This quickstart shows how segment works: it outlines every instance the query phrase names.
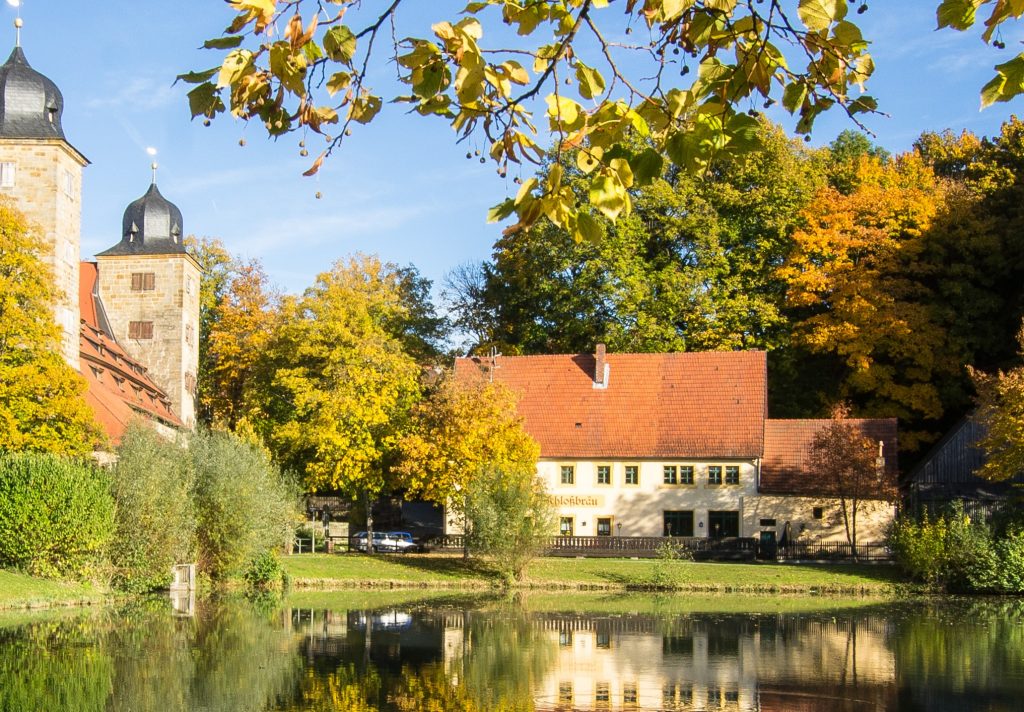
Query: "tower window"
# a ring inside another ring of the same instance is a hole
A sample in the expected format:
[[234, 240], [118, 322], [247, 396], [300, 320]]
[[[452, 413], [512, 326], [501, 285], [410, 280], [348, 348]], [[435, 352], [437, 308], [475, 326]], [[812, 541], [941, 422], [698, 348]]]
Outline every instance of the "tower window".
[[151, 291], [155, 289], [155, 273], [132, 273], [131, 278], [131, 291]]
[[153, 322], [149, 321], [129, 321], [129, 339], [153, 339]]
[[62, 185], [64, 194], [69, 197], [74, 197], [74, 178], [72, 172], [67, 169], [62, 169]]
[[16, 168], [17, 164], [14, 162], [0, 162], [0, 188], [12, 188], [15, 186], [16, 172]]
[[194, 339], [194, 330], [192, 324], [185, 324], [185, 342], [189, 345], [193, 345]]

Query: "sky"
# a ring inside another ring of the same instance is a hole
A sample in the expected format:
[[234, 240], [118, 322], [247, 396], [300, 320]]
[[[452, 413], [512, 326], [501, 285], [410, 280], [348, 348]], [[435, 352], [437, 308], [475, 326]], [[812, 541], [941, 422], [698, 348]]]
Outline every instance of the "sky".
[[[148, 189], [151, 178], [149, 147], [157, 150], [159, 188], [183, 213], [185, 233], [218, 238], [238, 257], [260, 259], [274, 282], [286, 292], [299, 293], [336, 260], [361, 251], [401, 265], [413, 265], [438, 288], [446, 273], [460, 264], [488, 259], [502, 227], [486, 224], [486, 210], [517, 190], [511, 175], [500, 179], [492, 164], [466, 159], [467, 150], [484, 148], [480, 142], [459, 144], [445, 120], [406, 115], [402, 106], [388, 104], [373, 125], [361, 127], [312, 179], [301, 176], [311, 159], [299, 157], [298, 134], [271, 141], [260, 130], [224, 115], [207, 128], [189, 118], [185, 84], [172, 84], [177, 73], [212, 67], [218, 54], [198, 48], [204, 40], [218, 36], [233, 16], [223, 0], [22, 0], [20, 9], [0, 4], [11, 48], [17, 12], [23, 17], [22, 46], [31, 65], [55, 81], [64, 95], [63, 129], [68, 140], [91, 161], [83, 180], [82, 249], [84, 259], [119, 242], [123, 209]], [[979, 111], [978, 93], [997, 63], [1009, 61], [1020, 48], [1021, 28], [1004, 31], [1005, 51], [983, 45], [977, 32], [933, 31], [936, 0], [875, 0], [866, 13], [855, 18], [871, 43], [876, 70], [867, 87], [887, 115], [866, 119], [876, 142], [895, 154], [909, 149], [921, 131], [950, 129], [994, 136], [1011, 113], [1023, 111], [1024, 98]], [[447, 0], [408, 0], [401, 31], [428, 37], [430, 22], [456, 17], [461, 5]], [[819, 118], [810, 145], [825, 145], [851, 124], [841, 113]], [[393, 67], [383, 66], [375, 77], [376, 88], [394, 91]], [[769, 116], [791, 128], [793, 123], [780, 111]], [[306, 137], [312, 157], [321, 138]]]

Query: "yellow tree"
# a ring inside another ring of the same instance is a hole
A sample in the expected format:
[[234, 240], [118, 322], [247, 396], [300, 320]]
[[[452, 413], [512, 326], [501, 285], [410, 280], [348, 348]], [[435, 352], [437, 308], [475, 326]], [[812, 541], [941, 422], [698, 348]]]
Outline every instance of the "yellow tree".
[[460, 493], [468, 491], [474, 477], [486, 468], [535, 470], [540, 447], [524, 429], [516, 408], [516, 396], [507, 386], [476, 377], [466, 377], [449, 372], [432, 394], [413, 407], [411, 431], [401, 440], [401, 462], [398, 468], [411, 495], [458, 509], [462, 506]]
[[362, 496], [367, 505], [390, 486], [390, 464], [411, 407], [419, 396], [419, 368], [388, 329], [402, 310], [396, 276], [373, 257], [359, 256], [336, 263], [330, 271], [321, 274], [300, 300], [285, 298], [277, 331], [268, 347], [265, 390], [260, 396], [263, 422], [258, 426], [281, 463], [303, 474], [308, 489], [341, 491], [354, 497]]
[[[813, 353], [834, 355], [841, 365], [837, 398], [854, 401], [864, 415], [891, 416], [917, 421], [940, 418], [943, 408], [937, 378], [960, 372], [961, 356], [934, 317], [929, 291], [923, 281], [910, 277], [910, 269], [924, 249], [926, 235], [942, 205], [944, 188], [917, 154], [906, 154], [886, 163], [866, 155], [861, 159], [854, 191], [847, 195], [826, 187], [802, 214], [803, 226], [793, 234], [794, 249], [778, 273], [787, 285], [786, 303], [794, 323], [794, 342]], [[904, 442], [912, 448], [924, 433], [904, 432]]]
[[209, 327], [207, 351], [209, 358], [205, 375], [208, 380], [203, 389], [203, 407], [209, 414], [211, 423], [234, 431], [245, 416], [247, 397], [251, 396], [251, 381], [260, 365], [263, 353], [272, 338], [279, 313], [280, 296], [269, 285], [269, 278], [259, 262], [254, 260], [244, 263], [232, 263], [228, 282], [216, 306], [216, 318], [212, 320]]
[[63, 359], [60, 353], [60, 331], [55, 322], [51, 306], [56, 296], [52, 288], [53, 278], [38, 252], [39, 242], [27, 225], [23, 215], [6, 202], [0, 201], [0, 450], [19, 451], [37, 451], [74, 455], [89, 454], [101, 441], [101, 434], [84, 399], [86, 383]]
[[[977, 475], [995, 481], [1003, 481], [1024, 473], [1024, 367], [1019, 366], [1006, 372], [1000, 371], [993, 375], [970, 369], [978, 394], [978, 409], [975, 417], [985, 426], [986, 432], [979, 444], [986, 454], [986, 460]], [[1024, 326], [1018, 334], [1018, 343], [1024, 356]]]

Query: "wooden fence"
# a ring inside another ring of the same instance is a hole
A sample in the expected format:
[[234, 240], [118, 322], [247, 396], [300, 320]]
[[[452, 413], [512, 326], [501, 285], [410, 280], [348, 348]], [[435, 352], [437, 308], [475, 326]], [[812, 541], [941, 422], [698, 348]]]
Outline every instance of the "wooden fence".
[[[548, 539], [547, 555], [571, 557], [623, 557], [656, 558], [668, 543], [696, 559], [737, 560], [760, 558], [787, 560], [838, 561], [853, 560], [851, 545], [844, 542], [797, 543], [774, 547], [774, 551], [759, 550], [757, 539], [752, 538], [664, 537], [579, 536], [555, 536]], [[893, 557], [886, 545], [877, 543], [857, 544], [857, 561], [889, 561]], [[461, 550], [464, 544], [462, 535], [448, 535], [435, 538], [425, 544], [429, 550]]]

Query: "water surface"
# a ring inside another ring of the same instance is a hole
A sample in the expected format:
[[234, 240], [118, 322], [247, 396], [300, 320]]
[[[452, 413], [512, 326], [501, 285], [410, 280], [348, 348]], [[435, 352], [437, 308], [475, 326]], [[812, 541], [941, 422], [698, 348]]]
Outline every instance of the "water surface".
[[517, 600], [466, 598], [415, 600], [408, 593], [294, 595], [287, 599], [201, 601], [184, 616], [160, 598], [114, 610], [0, 621], [0, 711], [13, 712], [43, 710], [379, 711], [720, 710], [1024, 710], [1024, 602], [1016, 600], [947, 600], [898, 604], [776, 597], [651, 597], [536, 595]]

